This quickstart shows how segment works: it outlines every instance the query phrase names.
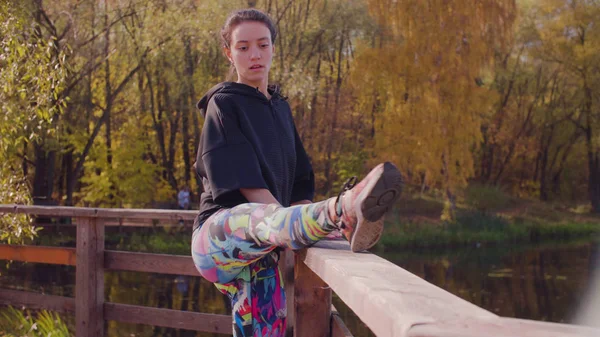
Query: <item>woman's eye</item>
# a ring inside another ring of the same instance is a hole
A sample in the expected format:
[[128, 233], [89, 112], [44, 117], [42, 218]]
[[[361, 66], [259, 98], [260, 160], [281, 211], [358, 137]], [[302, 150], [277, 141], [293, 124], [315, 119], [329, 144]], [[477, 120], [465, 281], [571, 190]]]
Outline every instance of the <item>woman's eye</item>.
[[238, 47], [238, 50], [242, 50], [243, 51], [247, 50], [247, 47], [243, 46], [244, 47]]
[[264, 48], [268, 47], [270, 45], [268, 44], [262, 44], [261, 47]]

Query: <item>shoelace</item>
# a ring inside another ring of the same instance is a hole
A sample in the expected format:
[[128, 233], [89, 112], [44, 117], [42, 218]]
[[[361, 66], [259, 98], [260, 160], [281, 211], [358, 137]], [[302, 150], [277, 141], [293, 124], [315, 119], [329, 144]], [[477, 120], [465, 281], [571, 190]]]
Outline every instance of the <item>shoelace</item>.
[[338, 216], [338, 220], [337, 224], [339, 228], [344, 229], [346, 225], [342, 222], [341, 218], [342, 212], [343, 214], [341, 203], [340, 205], [340, 200], [343, 194], [347, 191], [351, 189], [355, 186], [357, 182], [357, 177], [355, 176], [350, 177], [352, 178], [347, 179], [347, 180], [344, 184], [336, 199], [336, 215]]

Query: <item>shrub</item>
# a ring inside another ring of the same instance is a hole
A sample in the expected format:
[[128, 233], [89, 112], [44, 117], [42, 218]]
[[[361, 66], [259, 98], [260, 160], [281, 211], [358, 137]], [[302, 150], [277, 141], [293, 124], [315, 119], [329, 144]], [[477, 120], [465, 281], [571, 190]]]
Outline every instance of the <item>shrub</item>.
[[509, 223], [507, 219], [497, 215], [484, 212], [482, 211], [462, 210], [457, 212], [456, 219], [447, 226], [448, 229], [456, 229], [472, 231], [503, 231], [508, 229]]
[[503, 190], [496, 186], [480, 184], [471, 184], [464, 192], [465, 202], [471, 207], [482, 212], [487, 212], [500, 209], [508, 206], [511, 200], [510, 196], [506, 194]]

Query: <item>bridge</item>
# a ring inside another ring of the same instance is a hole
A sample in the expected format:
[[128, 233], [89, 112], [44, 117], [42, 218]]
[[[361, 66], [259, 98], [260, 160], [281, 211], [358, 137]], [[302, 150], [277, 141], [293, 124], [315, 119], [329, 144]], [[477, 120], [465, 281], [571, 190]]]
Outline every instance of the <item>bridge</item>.
[[[332, 305], [332, 292], [336, 293], [378, 337], [503, 337], [514, 336], [549, 337], [600, 336], [600, 330], [589, 327], [501, 317], [468, 302], [412, 274], [388, 261], [370, 253], [352, 253], [347, 243], [339, 241], [323, 241], [313, 247], [297, 252], [286, 251], [282, 259], [288, 302], [288, 335], [296, 337], [351, 337], [352, 335]], [[141, 209], [119, 209], [0, 205], [0, 214], [18, 213], [49, 218], [71, 218], [77, 233], [76, 248], [18, 245], [0, 245], [0, 260], [10, 260], [76, 266], [75, 298], [0, 288], [0, 304], [70, 313], [75, 313], [76, 336], [104, 336], [104, 321], [109, 320], [232, 335], [231, 316], [104, 302], [104, 274], [106, 270], [120, 270], [147, 273], [199, 276], [190, 256], [142, 253], [108, 250], [104, 248], [105, 226], [128, 224], [160, 226], [182, 222], [190, 224], [196, 215], [196, 211], [184, 211]]]

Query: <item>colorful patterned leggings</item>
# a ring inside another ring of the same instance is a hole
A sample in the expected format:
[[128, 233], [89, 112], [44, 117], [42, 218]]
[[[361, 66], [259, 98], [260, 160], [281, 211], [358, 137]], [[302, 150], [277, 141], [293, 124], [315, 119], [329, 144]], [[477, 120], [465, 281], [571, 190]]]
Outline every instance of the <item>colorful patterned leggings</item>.
[[286, 327], [286, 303], [282, 276], [277, 264], [279, 256], [276, 247], [296, 249], [304, 248], [326, 237], [335, 228], [329, 218], [327, 208], [328, 200], [316, 203], [285, 208], [276, 204], [259, 204], [251, 203], [239, 205], [233, 208], [220, 210], [207, 219], [202, 226], [194, 231], [192, 242], [192, 255], [196, 267], [203, 277], [216, 285], [219, 290], [231, 299], [233, 311], [233, 327], [234, 337], [266, 336], [275, 337], [284, 336]]

